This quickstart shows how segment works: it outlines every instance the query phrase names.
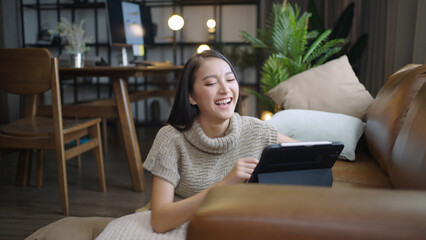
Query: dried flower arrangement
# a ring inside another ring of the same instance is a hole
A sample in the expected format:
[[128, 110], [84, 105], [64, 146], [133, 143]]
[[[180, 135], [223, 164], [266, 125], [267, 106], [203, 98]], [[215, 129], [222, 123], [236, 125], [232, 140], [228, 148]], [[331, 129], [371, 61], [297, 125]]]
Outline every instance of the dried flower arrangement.
[[90, 41], [90, 37], [84, 37], [85, 30], [83, 29], [83, 25], [85, 21], [83, 18], [78, 25], [72, 23], [65, 18], [61, 18], [61, 20], [58, 24], [56, 29], [49, 29], [49, 33], [53, 35], [58, 35], [64, 38], [68, 45], [64, 47], [68, 53], [72, 54], [76, 54], [80, 53], [83, 54], [90, 49], [86, 46], [86, 42]]

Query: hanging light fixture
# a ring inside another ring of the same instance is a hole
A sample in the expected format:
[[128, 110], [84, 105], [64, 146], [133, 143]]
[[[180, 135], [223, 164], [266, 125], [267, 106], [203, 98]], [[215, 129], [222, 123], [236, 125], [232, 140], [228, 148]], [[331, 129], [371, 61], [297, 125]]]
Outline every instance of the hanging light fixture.
[[180, 15], [174, 14], [169, 18], [168, 23], [169, 28], [175, 31], [181, 30], [184, 25], [184, 20]]
[[[181, 29], [184, 25], [184, 20], [180, 15], [174, 14], [168, 19], [168, 25], [171, 30], [173, 30], [173, 46], [172, 44], [173, 52], [173, 63], [175, 64], [177, 63], [176, 54], [176, 32]], [[175, 13], [175, 10], [174, 11]]]
[[200, 53], [206, 50], [210, 50], [210, 47], [209, 46], [205, 44], [201, 44], [197, 49], [197, 53]]
[[213, 19], [208, 19], [206, 23], [206, 24], [208, 28], [208, 40], [211, 44], [211, 42], [215, 42], [216, 34], [216, 21]]
[[207, 23], [207, 27], [210, 29], [211, 29], [215, 28], [216, 24], [216, 21], [213, 19], [208, 19], [206, 25]]

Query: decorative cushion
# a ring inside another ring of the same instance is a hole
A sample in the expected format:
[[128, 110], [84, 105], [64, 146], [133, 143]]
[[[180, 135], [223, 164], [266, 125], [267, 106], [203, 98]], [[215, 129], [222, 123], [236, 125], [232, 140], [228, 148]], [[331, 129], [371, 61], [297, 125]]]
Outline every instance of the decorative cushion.
[[311, 110], [292, 109], [281, 111], [273, 115], [271, 119], [266, 122], [276, 127], [280, 133], [295, 139], [302, 141], [341, 141], [344, 145], [344, 149], [338, 159], [343, 159], [353, 161], [355, 160], [355, 150], [359, 139], [362, 135], [366, 124], [359, 119], [348, 115]]
[[114, 218], [102, 217], [67, 217], [61, 219], [46, 226], [38, 230], [34, 233], [27, 237], [25, 240], [55, 240], [59, 239], [66, 240], [91, 240], [96, 238], [113, 219]]
[[268, 92], [268, 96], [272, 98], [276, 104], [281, 106], [285, 109], [306, 109], [323, 111], [344, 114], [363, 119], [373, 101], [373, 97], [370, 94], [360, 82], [353, 71], [346, 55], [336, 59], [319, 66], [293, 76], [278, 85]]

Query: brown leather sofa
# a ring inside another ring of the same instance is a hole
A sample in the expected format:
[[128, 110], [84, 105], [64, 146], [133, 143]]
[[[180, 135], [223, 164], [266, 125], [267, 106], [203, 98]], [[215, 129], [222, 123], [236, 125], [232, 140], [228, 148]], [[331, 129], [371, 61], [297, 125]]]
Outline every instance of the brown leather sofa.
[[338, 239], [426, 239], [426, 65], [404, 68], [392, 75], [382, 87], [368, 113], [364, 137], [358, 143], [355, 162], [338, 161], [332, 169], [334, 181], [332, 188], [299, 186], [244, 184], [214, 188], [209, 194], [191, 221], [187, 234], [187, 240], [200, 239]]

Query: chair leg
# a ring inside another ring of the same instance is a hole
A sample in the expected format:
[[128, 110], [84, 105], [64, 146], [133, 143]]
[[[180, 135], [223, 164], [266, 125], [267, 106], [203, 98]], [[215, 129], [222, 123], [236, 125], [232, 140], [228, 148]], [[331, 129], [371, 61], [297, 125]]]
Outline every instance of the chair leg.
[[103, 143], [102, 141], [103, 145], [104, 153], [107, 154], [108, 152], [108, 144], [107, 140], [108, 136], [107, 129], [107, 118], [102, 118], [102, 131]]
[[43, 166], [44, 154], [44, 150], [39, 150], [41, 149], [37, 150], [37, 155], [36, 157], [37, 161], [36, 166], [37, 164], [37, 186], [38, 188], [42, 188], [43, 184]]
[[66, 163], [64, 147], [65, 146], [62, 146], [62, 150], [58, 149], [57, 149], [56, 153], [58, 178], [58, 184], [59, 182], [61, 201], [63, 214], [65, 215], [69, 215], [69, 208], [68, 187], [67, 180]]
[[99, 123], [89, 128], [89, 135], [90, 135], [92, 139], [97, 139], [97, 143], [98, 143], [97, 147], [93, 148], [93, 152], [96, 158], [98, 171], [98, 175], [101, 188], [101, 189], [104, 193], [106, 190], [106, 186], [104, 170], [104, 166], [102, 148], [100, 129], [100, 127]]
[[31, 171], [31, 151], [33, 151], [28, 149], [26, 150], [21, 150], [20, 152], [16, 177], [16, 186], [24, 187], [28, 185], [29, 183]]
[[[81, 155], [78, 155], [77, 158], [77, 165], [78, 169], [81, 169], [82, 168], [82, 164]], [[76, 142], [77, 147], [79, 144], [80, 146], [80, 139], [78, 138], [75, 140]]]

